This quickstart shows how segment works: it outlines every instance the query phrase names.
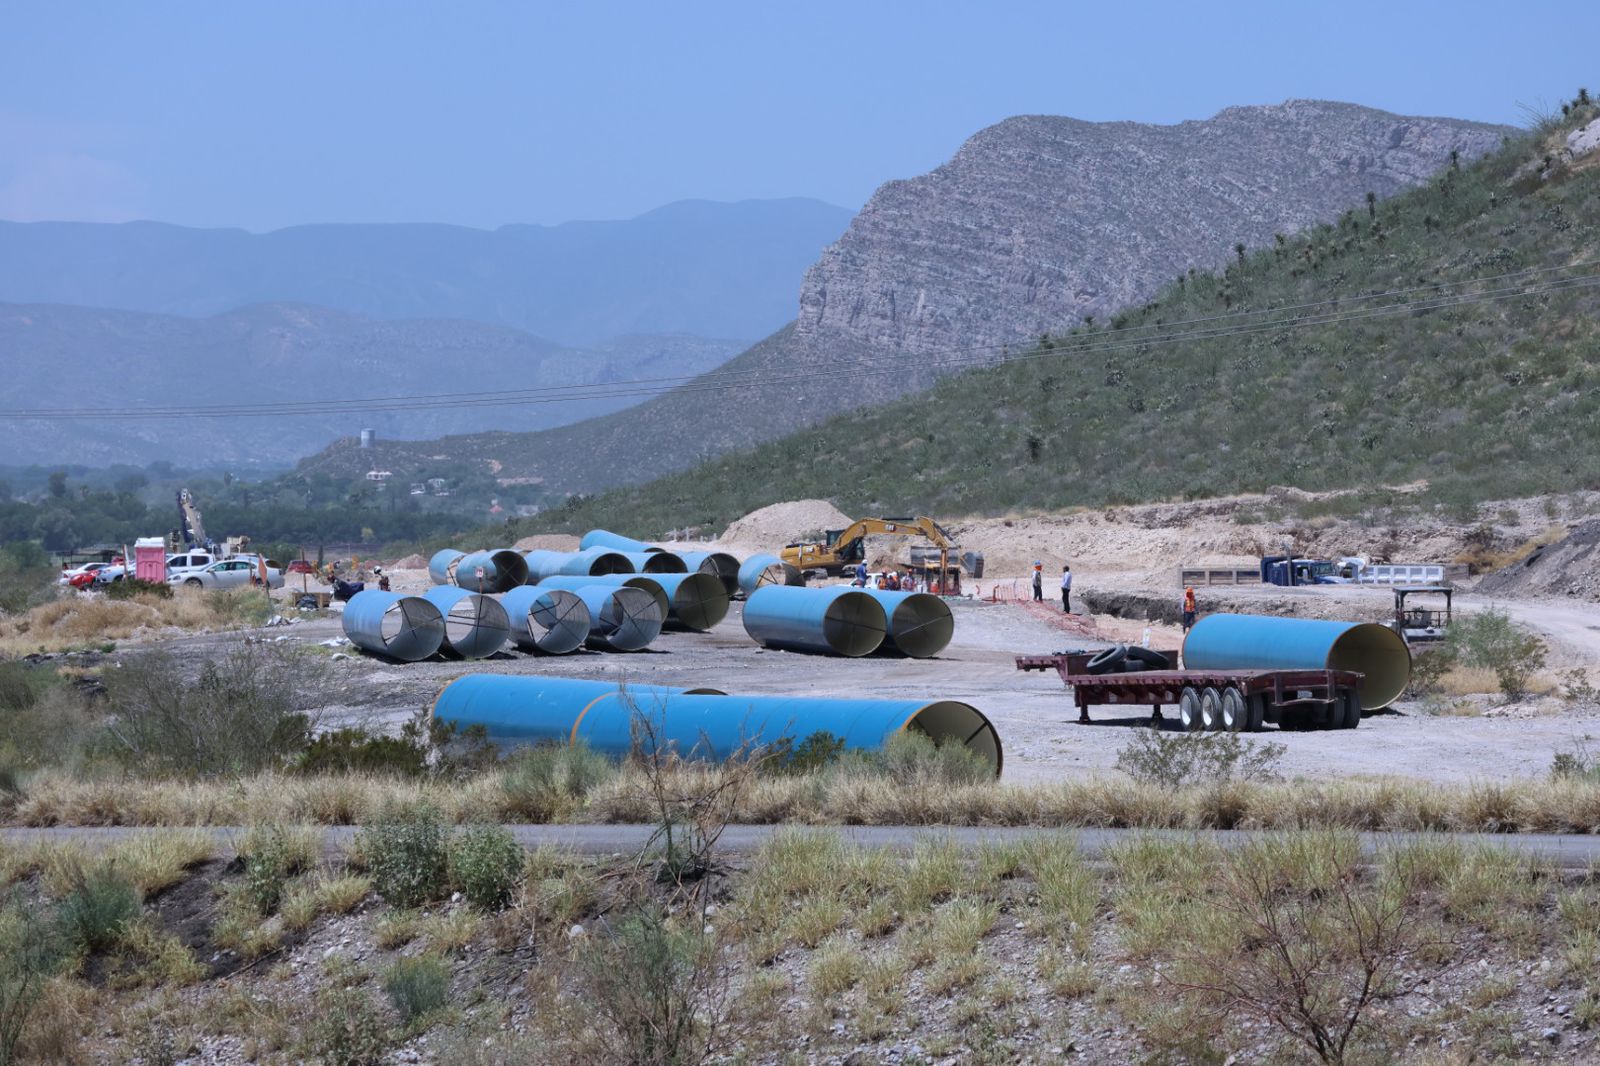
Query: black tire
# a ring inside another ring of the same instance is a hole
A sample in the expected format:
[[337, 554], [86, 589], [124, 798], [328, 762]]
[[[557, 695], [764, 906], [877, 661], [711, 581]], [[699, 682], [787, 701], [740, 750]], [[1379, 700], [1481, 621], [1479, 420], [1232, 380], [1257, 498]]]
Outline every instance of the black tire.
[[1207, 686], [1200, 692], [1200, 706], [1201, 728], [1208, 732], [1218, 732], [1223, 731], [1222, 709], [1222, 694], [1218, 689], [1212, 686]]
[[1250, 712], [1246, 701], [1241, 691], [1237, 687], [1231, 686], [1221, 692], [1221, 728], [1226, 731], [1237, 732], [1248, 729]]
[[1119, 672], [1122, 665], [1130, 649], [1125, 645], [1117, 645], [1099, 652], [1085, 664], [1085, 672], [1092, 675]]
[[1362, 711], [1358, 690], [1347, 690], [1343, 695], [1344, 711], [1342, 727], [1348, 729], [1353, 729], [1359, 727], [1362, 717]]
[[1246, 731], [1253, 732], [1260, 732], [1265, 722], [1265, 714], [1268, 702], [1268, 698], [1263, 692], [1247, 697], [1248, 722], [1245, 727]]
[[1201, 693], [1192, 686], [1186, 686], [1181, 692], [1178, 707], [1178, 715], [1181, 728], [1189, 732], [1196, 732], [1203, 728], [1200, 705], [1201, 701]]
[[1126, 651], [1126, 656], [1130, 663], [1135, 662], [1142, 664], [1138, 669], [1166, 670], [1172, 668], [1168, 657], [1156, 651], [1138, 646], [1127, 646]]
[[188, 587], [197, 588], [203, 587], [203, 582], [197, 578], [192, 577], [185, 580], [184, 584]]

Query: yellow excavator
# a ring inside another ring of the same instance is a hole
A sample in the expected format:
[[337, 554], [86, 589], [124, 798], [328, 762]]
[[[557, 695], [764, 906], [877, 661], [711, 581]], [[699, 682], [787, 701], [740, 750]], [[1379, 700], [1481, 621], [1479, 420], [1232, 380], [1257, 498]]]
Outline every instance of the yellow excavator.
[[946, 531], [930, 518], [921, 516], [913, 518], [867, 518], [857, 520], [844, 529], [824, 531], [824, 542], [798, 542], [787, 545], [782, 551], [782, 559], [802, 572], [819, 571], [834, 577], [865, 560], [866, 537], [870, 535], [898, 535], [922, 537], [939, 549], [939, 573], [949, 573], [952, 561], [959, 567], [959, 548]]

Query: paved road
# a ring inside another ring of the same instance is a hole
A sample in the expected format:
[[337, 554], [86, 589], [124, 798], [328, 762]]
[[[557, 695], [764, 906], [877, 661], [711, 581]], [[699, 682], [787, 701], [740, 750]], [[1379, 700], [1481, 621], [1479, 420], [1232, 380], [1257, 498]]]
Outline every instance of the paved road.
[[[1232, 831], [1195, 832], [1116, 829], [1051, 829], [1027, 827], [890, 827], [828, 826], [814, 829], [838, 833], [845, 840], [858, 845], [906, 850], [925, 839], [950, 839], [965, 847], [1064, 835], [1074, 836], [1083, 855], [1094, 859], [1138, 834], [1157, 834], [1184, 839], [1204, 839], [1230, 846], [1249, 840], [1254, 833]], [[1360, 838], [1369, 854], [1416, 840], [1450, 840], [1461, 844], [1499, 847], [1549, 862], [1564, 870], [1600, 869], [1600, 835], [1363, 833]], [[513, 825], [508, 827], [526, 847], [548, 846], [593, 855], [636, 852], [648, 842], [654, 827], [642, 825]], [[0, 840], [10, 844], [79, 841], [93, 846], [166, 830], [128, 827], [0, 829]], [[728, 826], [719, 843], [723, 852], [750, 853], [786, 826], [742, 826]], [[352, 827], [327, 827], [324, 842], [331, 853], [347, 847], [357, 830]], [[221, 850], [229, 850], [245, 830], [237, 827], [210, 828]]]

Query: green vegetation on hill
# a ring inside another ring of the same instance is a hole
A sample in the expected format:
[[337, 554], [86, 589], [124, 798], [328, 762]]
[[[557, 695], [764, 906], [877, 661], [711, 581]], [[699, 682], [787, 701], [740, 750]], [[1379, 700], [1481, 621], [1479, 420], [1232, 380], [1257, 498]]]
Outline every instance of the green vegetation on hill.
[[[1564, 113], [1474, 165], [1450, 165], [1423, 187], [1356, 207], [1340, 218], [1251, 253], [1243, 248], [1224, 271], [1181, 276], [1148, 304], [1055, 338], [1003, 364], [950, 377], [928, 392], [847, 416], [648, 484], [581, 499], [512, 527], [503, 539], [538, 530], [578, 530], [598, 526], [647, 535], [684, 525], [716, 530], [743, 513], [783, 498], [828, 497], [850, 512], [962, 514], [1204, 497], [1287, 484], [1315, 490], [1428, 480], [1424, 502], [1462, 509], [1481, 499], [1600, 486], [1600, 286], [1548, 287], [1600, 271], [1600, 152], [1569, 163], [1562, 154], [1565, 134], [1600, 114], [1585, 94]], [[1461, 292], [1498, 295], [1432, 308]], [[1352, 316], [1404, 303], [1405, 311]]]

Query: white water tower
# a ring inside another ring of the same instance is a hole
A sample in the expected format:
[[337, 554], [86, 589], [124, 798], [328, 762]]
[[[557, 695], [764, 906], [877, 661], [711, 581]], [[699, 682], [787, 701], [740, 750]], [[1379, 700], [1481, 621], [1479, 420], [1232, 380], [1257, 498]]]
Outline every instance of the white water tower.
[[374, 445], [376, 437], [375, 429], [369, 428], [362, 428], [359, 434], [359, 446], [363, 449], [371, 449]]

